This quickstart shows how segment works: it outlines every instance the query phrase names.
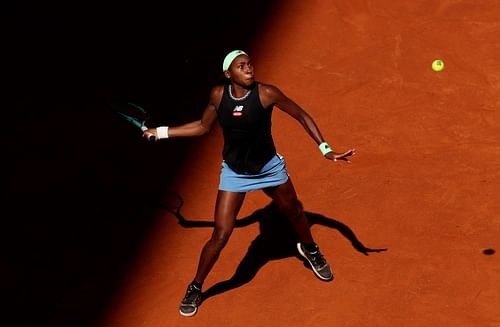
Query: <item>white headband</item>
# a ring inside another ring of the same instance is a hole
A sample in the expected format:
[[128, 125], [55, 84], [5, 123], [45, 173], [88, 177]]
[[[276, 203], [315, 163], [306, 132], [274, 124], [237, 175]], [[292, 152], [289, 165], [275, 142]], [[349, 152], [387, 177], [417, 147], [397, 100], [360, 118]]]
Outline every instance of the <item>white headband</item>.
[[228, 70], [230, 66], [234, 59], [240, 55], [247, 55], [244, 51], [240, 50], [234, 50], [225, 56], [223, 63], [223, 72]]

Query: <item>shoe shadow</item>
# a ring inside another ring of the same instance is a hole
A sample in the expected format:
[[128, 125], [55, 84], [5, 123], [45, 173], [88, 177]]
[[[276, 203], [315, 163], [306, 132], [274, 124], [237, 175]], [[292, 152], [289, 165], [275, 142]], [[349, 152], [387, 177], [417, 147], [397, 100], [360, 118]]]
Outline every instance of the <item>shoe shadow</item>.
[[[250, 282], [264, 265], [270, 261], [294, 256], [304, 262], [304, 266], [311, 270], [309, 265], [298, 252], [296, 246], [298, 240], [292, 227], [287, 218], [280, 214], [273, 201], [266, 206], [257, 210], [249, 216], [237, 219], [234, 228], [240, 228], [258, 222], [260, 232], [252, 242], [232, 277], [227, 280], [218, 283], [203, 292], [202, 302], [213, 296], [232, 290]], [[310, 226], [317, 224], [335, 229], [352, 243], [353, 248], [364, 255], [374, 252], [388, 251], [386, 248], [376, 249], [365, 247], [348, 226], [337, 220], [319, 214], [305, 211]], [[180, 195], [174, 194], [178, 201], [179, 205], [175, 207], [161, 206], [166, 210], [175, 215], [182, 227], [189, 228], [214, 227], [214, 221], [189, 220], [182, 216], [180, 209], [184, 203]]]

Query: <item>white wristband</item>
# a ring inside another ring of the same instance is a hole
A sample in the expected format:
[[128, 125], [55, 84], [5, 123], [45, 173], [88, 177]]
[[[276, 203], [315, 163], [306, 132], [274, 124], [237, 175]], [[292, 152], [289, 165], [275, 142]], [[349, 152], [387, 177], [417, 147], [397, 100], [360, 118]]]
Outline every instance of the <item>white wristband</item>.
[[161, 126], [156, 128], [158, 139], [162, 139], [167, 138], [169, 137], [168, 132], [168, 126]]

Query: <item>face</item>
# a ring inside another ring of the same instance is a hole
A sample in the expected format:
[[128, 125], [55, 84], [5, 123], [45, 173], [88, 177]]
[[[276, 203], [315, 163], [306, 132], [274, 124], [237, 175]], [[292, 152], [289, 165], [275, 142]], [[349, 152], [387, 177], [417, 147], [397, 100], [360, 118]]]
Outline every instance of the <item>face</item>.
[[254, 82], [254, 69], [250, 58], [246, 55], [240, 55], [234, 59], [230, 66], [228, 71], [225, 72], [225, 76], [231, 79], [231, 81], [237, 84], [244, 86], [251, 86]]

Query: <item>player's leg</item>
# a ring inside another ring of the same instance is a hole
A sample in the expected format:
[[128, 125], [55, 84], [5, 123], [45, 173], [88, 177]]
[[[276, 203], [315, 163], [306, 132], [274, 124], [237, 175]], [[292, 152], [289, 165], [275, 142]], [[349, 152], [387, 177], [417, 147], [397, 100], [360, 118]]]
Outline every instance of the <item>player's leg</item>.
[[312, 236], [307, 218], [303, 210], [302, 206], [298, 200], [294, 187], [290, 178], [287, 182], [275, 187], [264, 189], [265, 193], [272, 198], [280, 212], [287, 216], [295, 231], [299, 240], [297, 247], [299, 252], [310, 264], [315, 274], [322, 280], [330, 280], [334, 278], [330, 267], [320, 251]]
[[304, 244], [310, 244], [314, 243], [313, 237], [311, 233], [309, 224], [298, 199], [290, 177], [287, 182], [278, 186], [264, 189], [265, 194], [275, 201], [274, 202], [279, 211], [288, 218], [294, 229], [300, 242]]
[[200, 259], [196, 275], [194, 280], [198, 283], [202, 284], [206, 277], [218, 258], [221, 251], [227, 243], [233, 230], [236, 218], [241, 207], [246, 193], [240, 193], [223, 191], [219, 191], [218, 193], [215, 211], [215, 226], [211, 237], [203, 248]]
[[231, 192], [223, 191], [219, 190], [217, 197], [215, 211], [215, 226], [211, 238], [207, 241], [202, 250], [199, 260], [197, 271], [193, 282], [188, 287], [180, 306], [180, 313], [185, 316], [191, 316], [195, 314], [198, 306], [201, 301], [201, 287], [205, 279], [217, 260], [222, 250], [226, 245], [233, 230], [236, 218], [245, 197], [245, 193]]

